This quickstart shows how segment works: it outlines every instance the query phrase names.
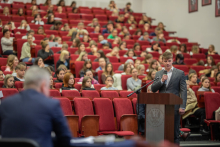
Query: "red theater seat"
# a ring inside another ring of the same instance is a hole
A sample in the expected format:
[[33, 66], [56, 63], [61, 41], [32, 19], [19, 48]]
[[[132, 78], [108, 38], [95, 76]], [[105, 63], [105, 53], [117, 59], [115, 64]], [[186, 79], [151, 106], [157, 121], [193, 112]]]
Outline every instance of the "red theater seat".
[[123, 90], [127, 90], [127, 84], [126, 86], [127, 80], [127, 79], [131, 77], [131, 75], [122, 75], [121, 78], [122, 88]]
[[134, 112], [136, 115], [137, 113], [136, 108], [137, 98], [133, 98], [132, 101]]
[[13, 88], [1, 88], [0, 91], [2, 91], [3, 95], [2, 99], [15, 94], [19, 92], [17, 89]]
[[23, 81], [16, 81], [15, 83], [15, 87], [18, 89], [22, 89], [23, 87]]
[[58, 89], [62, 88], [62, 84], [64, 83], [55, 83], [55, 88]]
[[83, 67], [84, 61], [75, 61], [75, 70], [76, 78], [80, 78], [80, 71]]
[[187, 65], [191, 65], [198, 62], [196, 59], [184, 59], [184, 63]]
[[64, 115], [73, 115], [73, 113], [71, 103], [69, 99], [65, 98], [54, 98], [60, 101], [60, 104], [63, 111]]
[[70, 98], [79, 97], [81, 96], [79, 92], [80, 91], [74, 90], [62, 90], [62, 96]]
[[[121, 97], [122, 97], [126, 98], [127, 96], [128, 95], [134, 91], [120, 91], [119, 93]], [[135, 93], [133, 94], [128, 98], [137, 98], [137, 94]]]
[[50, 89], [50, 96], [53, 97], [61, 97], [61, 95], [59, 91], [55, 89]]
[[96, 98], [100, 97], [100, 95], [98, 91], [94, 90], [82, 90], [82, 96], [85, 97], [89, 97], [93, 99], [93, 98], [98, 97]]
[[94, 84], [94, 88], [98, 91], [103, 87], [107, 86], [104, 84]]
[[119, 97], [119, 95], [117, 91], [116, 91], [102, 90], [101, 93], [101, 97], [110, 98], [112, 99], [115, 98]]

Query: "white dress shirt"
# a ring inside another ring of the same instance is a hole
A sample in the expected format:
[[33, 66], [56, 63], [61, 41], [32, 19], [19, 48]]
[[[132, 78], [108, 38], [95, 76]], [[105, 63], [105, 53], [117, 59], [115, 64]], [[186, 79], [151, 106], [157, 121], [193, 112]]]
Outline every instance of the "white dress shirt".
[[[174, 67], [172, 65], [172, 69], [171, 67], [170, 71], [167, 72], [167, 76], [168, 76], [167, 80], [165, 81], [166, 87], [167, 87], [171, 78], [173, 69]], [[161, 83], [163, 83], [162, 80], [161, 78]], [[164, 68], [164, 70], [165, 70], [165, 69]]]

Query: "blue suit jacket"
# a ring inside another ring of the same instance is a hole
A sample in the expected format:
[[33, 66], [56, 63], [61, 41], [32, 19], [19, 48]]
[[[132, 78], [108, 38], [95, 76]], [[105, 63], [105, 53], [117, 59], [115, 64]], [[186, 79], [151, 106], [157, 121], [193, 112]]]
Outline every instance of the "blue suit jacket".
[[7, 98], [3, 100], [0, 106], [0, 131], [3, 138], [27, 138], [32, 139], [39, 143], [40, 147], [53, 147], [52, 137], [51, 136], [51, 132], [54, 131], [56, 135], [58, 145], [66, 146], [70, 145], [71, 134], [68, 127], [66, 120], [63, 113], [61, 109], [60, 102], [56, 100], [49, 98], [42, 94], [34, 90], [29, 89], [21, 92], [17, 94]]

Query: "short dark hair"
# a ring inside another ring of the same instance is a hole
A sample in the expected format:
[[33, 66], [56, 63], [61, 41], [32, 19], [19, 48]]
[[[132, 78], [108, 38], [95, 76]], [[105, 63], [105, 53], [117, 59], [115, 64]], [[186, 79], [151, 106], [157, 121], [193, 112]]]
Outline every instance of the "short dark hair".
[[55, 25], [62, 25], [62, 22], [60, 21], [55, 21]]
[[8, 29], [4, 29], [3, 32], [3, 37], [9, 30]]
[[33, 30], [29, 30], [28, 33], [29, 34], [35, 31]]
[[131, 5], [131, 3], [129, 2], [125, 5]]
[[163, 53], [162, 58], [163, 59], [167, 59], [165, 60], [169, 59], [173, 59], [173, 54], [169, 51], [167, 51]]

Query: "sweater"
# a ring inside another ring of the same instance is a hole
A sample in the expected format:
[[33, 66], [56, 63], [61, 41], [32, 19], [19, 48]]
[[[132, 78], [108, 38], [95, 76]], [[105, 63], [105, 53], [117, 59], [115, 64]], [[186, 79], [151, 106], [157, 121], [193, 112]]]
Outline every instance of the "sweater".
[[[202, 87], [197, 90], [199, 91], [210, 91], [209, 89], [202, 86]], [[211, 92], [215, 93], [213, 92], [215, 92], [212, 88], [211, 91]]]
[[114, 87], [110, 87], [106, 88], [107, 87], [103, 87], [99, 90], [118, 90], [118, 89]]
[[113, 36], [111, 33], [107, 38], [108, 39], [114, 39], [118, 36]]
[[132, 78], [128, 78], [127, 81], [127, 89], [130, 90], [134, 90], [137, 86], [141, 86], [142, 81], [139, 79], [136, 81], [131, 77]]
[[10, 39], [3, 37], [1, 39], [2, 50], [4, 54], [5, 51], [12, 50], [13, 52], [13, 38], [12, 37], [8, 38]]
[[64, 87], [64, 86], [60, 89], [65, 90], [76, 90], [79, 91], [73, 87]]
[[[54, 53], [53, 52], [50, 48], [49, 52], [45, 52], [45, 51], [46, 50], [42, 49], [38, 51], [37, 57], [41, 57], [44, 61], [45, 64], [51, 64], [49, 65], [54, 64], [54, 62], [53, 58], [52, 58]], [[50, 57], [51, 57], [51, 59], [47, 58]]]
[[15, 83], [17, 81], [26, 81], [24, 79], [20, 79], [15, 76], [14, 79]]
[[[30, 30], [30, 26], [28, 25], [27, 24], [26, 30], [29, 31]], [[16, 29], [26, 29], [23, 27], [19, 27]]]
[[[21, 55], [20, 60], [24, 59], [25, 58], [30, 58], [31, 56], [31, 48], [29, 43], [27, 42], [25, 42], [22, 47]], [[34, 43], [32, 43], [32, 45], [37, 45]]]

